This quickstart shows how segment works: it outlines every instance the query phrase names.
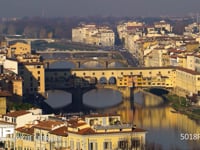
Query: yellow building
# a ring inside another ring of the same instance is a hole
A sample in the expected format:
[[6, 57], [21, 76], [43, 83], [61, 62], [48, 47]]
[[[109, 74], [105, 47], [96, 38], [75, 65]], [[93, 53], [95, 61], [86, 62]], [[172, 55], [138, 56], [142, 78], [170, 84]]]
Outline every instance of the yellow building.
[[194, 50], [199, 48], [199, 42], [191, 41], [192, 42], [187, 42], [186, 45], [186, 50], [189, 52], [194, 52]]
[[0, 84], [2, 89], [10, 92], [16, 101], [19, 100], [21, 100], [23, 93], [22, 82], [23, 82], [21, 77], [15, 74], [8, 73], [6, 74], [1, 74], [0, 77]]
[[31, 47], [29, 43], [26, 43], [25, 41], [23, 42], [17, 42], [11, 45], [9, 45], [7, 55], [7, 57], [11, 58], [16, 56], [19, 55], [27, 54], [31, 54]]
[[187, 68], [187, 57], [183, 55], [178, 55], [177, 58], [177, 62], [179, 67]]
[[12, 94], [7, 91], [4, 91], [0, 90], [0, 116], [6, 113], [7, 109], [7, 97], [10, 97], [11, 95]]
[[19, 62], [19, 75], [21, 75], [23, 79], [23, 90], [24, 94], [30, 94], [39, 93], [43, 95], [44, 95], [45, 91], [45, 73], [44, 64], [41, 62]]
[[34, 141], [33, 142], [34, 138], [34, 130], [33, 125], [25, 125], [27, 126], [20, 127], [15, 129], [15, 147], [17, 150], [24, 149], [31, 150], [35, 150]]
[[45, 68], [43, 62], [41, 62], [40, 57], [39, 55], [27, 54], [28, 55], [23, 54], [25, 55], [18, 55], [16, 58], [18, 62], [18, 74], [22, 77], [23, 81], [23, 94], [31, 94], [38, 93], [44, 95], [45, 91]]
[[[99, 125], [101, 124], [91, 126], [82, 119], [77, 117], [73, 117], [66, 121], [60, 121], [52, 120], [40, 121], [42, 122], [37, 121], [31, 125], [30, 124], [16, 129], [15, 135], [16, 137], [16, 145], [15, 145], [17, 149], [42, 150], [54, 150], [58, 149], [67, 150], [103, 150], [137, 148], [138, 150], [142, 150], [145, 146], [145, 142], [146, 131], [130, 124], [124, 124], [116, 122], [115, 124], [109, 124]], [[96, 115], [97, 116], [92, 115], [85, 118], [92, 119], [90, 118], [99, 120], [103, 119], [102, 121], [107, 118], [110, 123], [116, 119], [116, 120], [120, 119], [118, 115], [112, 116], [100, 116], [100, 118]]]
[[127, 149], [134, 148], [140, 150], [144, 149], [145, 141], [145, 137], [146, 131], [135, 127], [130, 124], [124, 124], [104, 125], [98, 125], [91, 127], [80, 120], [76, 120], [78, 122], [68, 123], [68, 138], [70, 145], [70, 149], [95, 150], [119, 149]]

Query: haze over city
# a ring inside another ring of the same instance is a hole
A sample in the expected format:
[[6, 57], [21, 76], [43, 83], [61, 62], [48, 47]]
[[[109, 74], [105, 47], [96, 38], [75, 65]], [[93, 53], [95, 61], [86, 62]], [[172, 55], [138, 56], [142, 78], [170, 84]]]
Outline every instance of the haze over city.
[[77, 16], [92, 16], [96, 15], [109, 16], [148, 16], [146, 17], [153, 16], [182, 16], [194, 14], [199, 12], [200, 0], [189, 0], [191, 1], [185, 0], [178, 1], [170, 0], [75, 0], [71, 1], [67, 0], [61, 0], [57, 1], [53, 0], [19, 0], [15, 1], [9, 0], [1, 0], [0, 11], [0, 17], [14, 17], [35, 16], [54, 17]]

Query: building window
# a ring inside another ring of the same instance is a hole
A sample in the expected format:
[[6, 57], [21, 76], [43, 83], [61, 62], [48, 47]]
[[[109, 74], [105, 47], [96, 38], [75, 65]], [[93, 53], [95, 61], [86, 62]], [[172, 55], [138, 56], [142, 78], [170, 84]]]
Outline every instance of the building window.
[[38, 64], [37, 68], [41, 68], [40, 64], [39, 66]]
[[124, 149], [128, 148], [128, 141], [126, 140], [122, 140], [124, 141], [119, 141], [118, 143], [118, 147], [122, 149]]
[[91, 142], [89, 144], [89, 150], [97, 150], [97, 143]]
[[94, 75], [95, 75], [95, 72], [91, 73]]
[[131, 148], [135, 148], [133, 149], [140, 147], [140, 140], [138, 139], [132, 139], [131, 142]]
[[110, 142], [104, 142], [104, 150], [111, 149], [112, 149], [112, 143]]
[[80, 150], [80, 142], [76, 142], [76, 149], [79, 150]]
[[84, 77], [86, 74], [84, 71], [83, 73]]
[[106, 73], [102, 72], [102, 76], [103, 75]]
[[40, 74], [40, 71], [36, 72], [39, 74]]
[[123, 75], [123, 72], [121, 72], [121, 75]]

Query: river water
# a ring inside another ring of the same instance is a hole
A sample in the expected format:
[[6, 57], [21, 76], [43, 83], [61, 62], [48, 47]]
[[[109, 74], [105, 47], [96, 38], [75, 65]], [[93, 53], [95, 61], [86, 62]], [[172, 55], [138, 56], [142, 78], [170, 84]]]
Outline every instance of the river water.
[[[160, 97], [147, 93], [141, 92], [135, 93], [134, 98], [134, 102], [127, 100], [123, 100], [120, 92], [108, 89], [100, 89], [96, 90], [92, 90], [88, 92], [83, 95], [83, 104], [90, 107], [95, 108], [95, 112], [106, 113], [111, 113], [115, 112], [121, 115], [123, 122], [132, 123], [136, 124], [137, 127], [146, 129], [148, 132], [146, 138], [148, 149], [155, 150], [200, 150], [200, 136], [196, 139], [187, 139], [189, 135], [193, 135], [200, 134], [200, 124], [191, 119], [184, 115], [176, 112], [170, 107], [166, 105]], [[45, 100], [48, 104], [56, 109], [61, 108], [68, 105], [72, 102], [72, 96], [68, 92], [55, 90], [53, 91], [48, 91], [48, 100]], [[67, 62], [58, 62], [51, 65], [50, 68], [73, 68], [76, 66], [74, 64]], [[91, 62], [81, 65], [81, 68], [85, 68], [94, 67], [98, 68], [101, 67], [100, 64], [96, 64], [96, 62]], [[121, 67], [121, 64], [110, 64], [110, 67]], [[181, 140], [183, 135], [186, 140]]]
[[[88, 106], [96, 108], [96, 112], [107, 113], [111, 113], [115, 112], [121, 115], [123, 122], [132, 123], [132, 122], [137, 125], [137, 127], [146, 129], [148, 132], [146, 138], [148, 144], [155, 150], [187, 150], [200, 149], [200, 140], [181, 140], [181, 134], [187, 138], [187, 134], [195, 134], [200, 133], [200, 125], [186, 116], [182, 114], [176, 113], [168, 106], [166, 106], [161, 98], [151, 94], [141, 92], [135, 93], [134, 98], [134, 106], [130, 101], [126, 100], [122, 101], [122, 96], [120, 92], [109, 89], [101, 89], [97, 90], [92, 90], [83, 95], [83, 103]], [[71, 96], [68, 92], [53, 90], [55, 91], [48, 91], [48, 98], [47, 103], [53, 107], [58, 108], [67, 105], [71, 103]]]

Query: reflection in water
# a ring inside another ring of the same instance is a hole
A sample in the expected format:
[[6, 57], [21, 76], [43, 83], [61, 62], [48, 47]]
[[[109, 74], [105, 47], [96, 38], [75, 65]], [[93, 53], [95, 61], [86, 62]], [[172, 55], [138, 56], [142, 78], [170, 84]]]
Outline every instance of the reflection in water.
[[83, 95], [83, 103], [88, 106], [98, 108], [102, 108], [109, 107], [113, 106], [122, 102], [122, 96], [120, 92], [119, 91], [115, 91], [110, 89], [97, 89], [92, 90], [88, 92]]
[[153, 107], [158, 106], [162, 104], [163, 104], [164, 100], [163, 102], [162, 98], [157, 96], [150, 93], [144, 92], [139, 92], [135, 94], [134, 97], [136, 98], [134, 98], [135, 100], [134, 101], [135, 103], [141, 105], [139, 106], [148, 107]]
[[72, 102], [72, 98], [71, 94], [64, 91], [58, 90], [48, 90], [47, 93], [48, 97], [47, 100], [44, 101], [48, 104], [53, 108], [56, 109], [56, 108], [60, 108], [64, 106], [68, 105]]
[[[156, 144], [160, 146], [162, 150], [191, 150], [194, 148], [198, 149], [200, 146], [200, 140], [190, 140], [186, 141], [186, 140], [181, 141], [180, 133], [189, 134], [200, 134], [200, 125], [186, 116], [178, 113], [174, 113], [172, 108], [167, 106], [163, 106], [160, 98], [156, 96], [149, 94], [145, 94], [139, 93], [135, 94], [134, 100], [138, 105], [132, 105], [129, 100], [124, 100], [121, 104], [122, 97], [121, 93], [110, 89], [100, 89], [98, 90], [93, 90], [84, 94], [83, 99], [83, 103], [87, 105], [94, 106], [92, 107], [98, 108], [97, 112], [110, 113], [116, 112], [121, 115], [123, 122], [132, 123], [132, 122], [138, 126], [147, 130], [148, 131], [146, 139], [148, 143], [152, 143]], [[53, 98], [49, 92], [49, 98], [51, 97], [51, 101], [53, 101], [53, 107], [58, 107], [71, 103], [71, 99], [69, 95], [65, 91], [63, 95], [63, 93], [59, 91], [55, 91]], [[116, 104], [120, 104], [114, 107], [110, 108], [107, 108]], [[60, 103], [57, 102], [60, 101]], [[156, 150], [156, 148], [153, 149]]]
[[[200, 147], [200, 140], [187, 140], [189, 141], [183, 140], [182, 142], [181, 137], [180, 138], [181, 133], [187, 134], [187, 133], [191, 134], [195, 134], [200, 133], [200, 125], [199, 125], [194, 121], [190, 119], [186, 116], [182, 114], [177, 113], [173, 113], [172, 108], [167, 106], [157, 107], [136, 107], [134, 110], [131, 108], [130, 101], [125, 101], [119, 106], [111, 109], [103, 110], [109, 112], [114, 112], [112, 111], [119, 113], [122, 117], [123, 121], [126, 122], [130, 123], [132, 122], [138, 126], [143, 128], [147, 130], [148, 131], [147, 135], [147, 139], [146, 137], [148, 143], [153, 143], [159, 145], [162, 149], [163, 150], [174, 150], [180, 148], [178, 149], [185, 150], [193, 150], [191, 149], [196, 148]], [[156, 106], [158, 105], [158, 104], [156, 95], [155, 97], [154, 95], [152, 99], [152, 95], [147, 94], [147, 95], [136, 94], [135, 97], [135, 101], [142, 100], [141, 104], [145, 104], [144, 100], [145, 101], [151, 101], [151, 106], [153, 106], [154, 101]], [[143, 96], [143, 98], [141, 97], [137, 97], [139, 96]], [[160, 101], [160, 98], [158, 98], [158, 101]]]

